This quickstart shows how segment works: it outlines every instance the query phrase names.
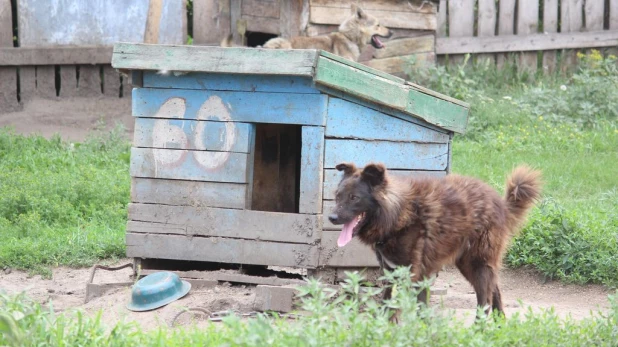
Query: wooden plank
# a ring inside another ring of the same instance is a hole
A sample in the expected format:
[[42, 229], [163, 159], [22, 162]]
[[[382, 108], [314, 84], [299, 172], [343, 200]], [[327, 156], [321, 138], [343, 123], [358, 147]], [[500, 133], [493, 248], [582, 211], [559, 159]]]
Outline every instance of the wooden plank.
[[180, 227], [185, 230], [179, 232], [184, 235], [212, 237], [219, 237], [254, 240], [274, 241], [284, 243], [312, 243], [318, 239], [322, 228], [322, 215], [295, 214], [205, 207], [160, 205], [156, 204], [142, 204], [130, 203], [128, 207], [128, 221], [144, 222], [148, 223], [134, 223], [137, 227], [128, 231], [132, 232], [155, 233], [176, 233], [172, 227]]
[[[522, 35], [537, 34], [538, 28], [539, 0], [518, 0], [518, 13], [517, 34]], [[537, 53], [533, 52], [529, 53], [525, 52], [519, 56], [519, 71], [525, 71], [532, 74], [536, 72], [537, 68]]]
[[[180, 277], [183, 279], [190, 279], [194, 278], [206, 280], [214, 280], [220, 282], [242, 283], [262, 285], [273, 285], [277, 286], [298, 285], [303, 285], [307, 283], [303, 280], [288, 278], [281, 278], [273, 276], [266, 277], [249, 275], [224, 271], [203, 271], [194, 270], [190, 271], [173, 271]], [[160, 271], [161, 270], [150, 270], [142, 269], [140, 274], [144, 276]]]
[[113, 49], [111, 46], [91, 47], [86, 46], [84, 47], [57, 47], [5, 48], [0, 47], [0, 66], [46, 65], [97, 64], [108, 64], [111, 62]]
[[254, 175], [254, 171], [255, 159], [257, 149], [256, 147], [257, 125], [254, 123], [250, 123], [249, 148], [253, 149], [249, 153], [247, 160], [247, 168], [246, 172], [247, 182], [247, 186], [245, 198], [245, 209], [252, 209], [253, 202], [252, 199], [255, 179]]
[[340, 248], [337, 245], [337, 239], [339, 235], [339, 231], [323, 231], [319, 261], [319, 266], [340, 267], [379, 267], [375, 253], [370, 247], [361, 243], [358, 238], [353, 238], [351, 242], [344, 247]]
[[212, 262], [240, 264], [246, 264], [316, 268], [318, 261], [318, 247], [314, 245], [300, 244], [291, 244], [276, 242], [220, 238], [216, 237], [195, 237], [176, 235], [163, 235], [126, 233], [127, 257], [132, 257]]
[[433, 96], [437, 98], [442, 99], [451, 103], [461, 106], [465, 108], [470, 108], [469, 104], [465, 102], [437, 92], [416, 84], [408, 81], [406, 81], [405, 84], [413, 89], [428, 95]]
[[378, 111], [344, 100], [336, 98], [329, 98], [328, 112], [326, 124], [326, 137], [372, 140], [384, 140], [402, 142], [447, 143], [450, 137], [446, 134], [437, 132], [422, 126], [396, 118]]
[[211, 73], [192, 73], [179, 76], [166, 76], [147, 70], [144, 74], [143, 87], [159, 88], [213, 90], [260, 92], [293, 93], [308, 93], [319, 94], [318, 90], [314, 88], [312, 79], [307, 77], [276, 75], [219, 74]]
[[358, 70], [363, 71], [368, 73], [396, 83], [405, 83], [405, 80], [399, 77], [394, 76], [376, 69], [367, 66], [359, 62], [355, 62], [325, 51], [320, 51], [321, 56], [338, 63], [343, 65], [352, 67]]
[[57, 97], [56, 92], [56, 88], [55, 79], [56, 79], [54, 66], [36, 66], [36, 92], [37, 96], [44, 98], [54, 99]]
[[[454, 39], [460, 37], [472, 37], [474, 33], [474, 0], [449, 0], [448, 5], [449, 17], [448, 15], [449, 25], [449, 37]], [[453, 56], [449, 54], [449, 64], [459, 64], [463, 62], [464, 56]]]
[[317, 55], [317, 50], [282, 50], [247, 48], [232, 48], [188, 46], [155, 45], [119, 43], [114, 46], [114, 54], [112, 60], [112, 67], [124, 69], [186, 71], [226, 73], [263, 74], [284, 75], [313, 76], [313, 68]]
[[130, 173], [132, 177], [159, 178], [184, 180], [238, 183], [247, 183], [246, 171], [247, 159], [247, 154], [243, 153], [197, 151], [166, 149], [132, 148], [131, 153]]
[[209, 45], [218, 46], [222, 39], [226, 38], [230, 33], [231, 27], [230, 20], [230, 4], [229, 0], [220, 0], [216, 1], [210, 0], [193, 0], [193, 43], [199, 45]]
[[[496, 27], [497, 15], [495, 0], [478, 0], [478, 36], [495, 36]], [[477, 61], [481, 62], [484, 61], [489, 60], [492, 65], [495, 61], [495, 55], [491, 54], [481, 54], [477, 56]]]
[[380, 77], [347, 65], [341, 64], [324, 57], [319, 57], [317, 73], [315, 78], [315, 82], [331, 87], [367, 100], [371, 102], [380, 104], [400, 110], [443, 128], [458, 132], [464, 132], [467, 122], [467, 109], [460, 106], [420, 92], [407, 86], [384, 79]]
[[322, 193], [324, 150], [324, 133], [325, 131], [323, 127], [315, 127], [303, 126], [301, 135], [302, 143], [300, 170], [300, 188], [299, 213], [320, 213], [322, 209]]
[[117, 70], [111, 67], [111, 65], [103, 65], [104, 91], [104, 95], [114, 97], [119, 97], [120, 95], [121, 82], [120, 75]]
[[246, 31], [266, 33], [277, 35], [280, 33], [280, 24], [278, 20], [270, 18], [246, 15], [244, 15], [240, 18], [246, 22]]
[[[246, 22], [241, 23], [241, 15], [242, 17], [241, 8], [241, 0], [229, 0], [230, 2], [231, 32], [233, 36], [233, 42], [237, 45], [245, 46], [244, 37], [246, 29]], [[239, 32], [239, 29], [242, 29], [241, 32]], [[244, 28], [242, 27], [244, 23]]]
[[[581, 31], [583, 27], [583, 0], [561, 0], [561, 27], [560, 29], [562, 33], [573, 33]], [[564, 71], [571, 70], [575, 68], [577, 61], [577, 49], [562, 52], [561, 59], [561, 70]], [[584, 47], [576, 47], [580, 49]]]
[[131, 187], [131, 201], [135, 203], [159, 204], [185, 206], [230, 208], [241, 209], [245, 208], [245, 201], [247, 185], [243, 184], [203, 182], [141, 178], [133, 177]]
[[35, 97], [36, 93], [36, 70], [35, 66], [23, 66], [19, 68], [20, 94], [20, 99], [22, 104], [25, 103]]
[[301, 36], [302, 31], [301, 28], [303, 5], [303, 1], [280, 1], [279, 22], [280, 27], [279, 30], [281, 37], [292, 37]]
[[584, 7], [584, 11], [586, 27], [585, 26], [586, 31], [594, 31], [603, 30], [604, 18], [604, 1], [589, 1], [585, 1]]
[[[144, 30], [148, 15], [149, 1], [133, 1], [129, 3], [124, 0], [103, 0], [73, 1], [68, 3], [64, 0], [50, 0], [41, 2], [37, 0], [17, 0], [18, 7], [19, 41], [21, 47], [33, 47], [70, 45], [74, 46], [89, 45], [112, 45], [118, 41], [142, 42], [144, 38]], [[165, 44], [183, 44], [183, 17], [186, 17], [183, 1], [165, 1], [161, 14], [158, 42]]]
[[133, 142], [133, 146], [138, 147], [179, 149], [221, 151], [243, 153], [249, 153], [251, 149], [249, 145], [250, 123], [199, 121], [178, 119], [166, 119], [136, 118]]
[[[20, 107], [17, 96], [17, 69], [13, 67], [4, 67], [0, 66], [0, 113], [11, 112], [19, 110]], [[6, 47], [13, 48], [12, 6], [11, 8], [11, 0], [0, 0], [0, 47]]]
[[447, 37], [447, 0], [440, 0], [439, 7], [439, 9], [437, 21], [437, 28], [436, 33], [438, 37]]
[[[515, 18], [516, 0], [500, 0], [499, 3], [498, 33], [498, 36], [501, 38], [506, 35], [513, 35], [515, 32]], [[505, 65], [509, 58], [509, 54], [497, 54], [496, 56], [498, 68], [502, 68]], [[437, 42], [436, 47], [436, 52], [439, 51], [438, 47], [441, 43]]]
[[[436, 30], [437, 26], [437, 17], [435, 13], [423, 13], [396, 11], [372, 10], [367, 12], [377, 18], [381, 25], [391, 28], [400, 28], [424, 30]], [[312, 5], [310, 9], [310, 22], [317, 24], [331, 24], [338, 25], [350, 17], [350, 6], [344, 9], [340, 8], [320, 6], [314, 6]]]
[[618, 0], [610, 0], [609, 3], [609, 29], [614, 30], [618, 29]]
[[318, 94], [259, 93], [241, 92], [185, 90], [141, 88], [134, 91], [133, 116], [137, 117], [158, 118], [176, 118], [241, 122], [312, 125], [324, 125], [327, 105], [327, 96]]
[[373, 68], [395, 75], [404, 77], [412, 71], [411, 69], [425, 67], [432, 65], [435, 61], [435, 54], [431, 51], [426, 53], [419, 53], [411, 55], [406, 55], [380, 59], [375, 59], [364, 62], [364, 64]]
[[241, 9], [242, 15], [247, 15], [263, 17], [267, 17], [277, 19], [280, 17], [280, 7], [279, 0], [242, 0]]
[[162, 0], [149, 0], [148, 11], [146, 19], [146, 23], [145, 28], [143, 42], [155, 44], [158, 43], [160, 26], [162, 10]]
[[448, 144], [404, 143], [400, 142], [378, 141], [350, 140], [328, 139], [325, 142], [325, 168], [335, 168], [336, 165], [342, 162], [353, 162], [359, 167], [363, 166], [371, 162], [382, 162], [386, 167], [396, 169], [429, 170], [437, 171], [446, 169], [448, 157]]
[[618, 45], [618, 31], [604, 30], [605, 31], [589, 32], [561, 33], [535, 34], [523, 36], [513, 35], [491, 37], [461, 38], [454, 39], [448, 38], [441, 38], [437, 39], [436, 50], [438, 54], [449, 54], [503, 52], [510, 52], [533, 51], [538, 50], [540, 46], [546, 49], [569, 49], [603, 47], [610, 47]]
[[[80, 65], [78, 75], [78, 88], [77, 95], [86, 97], [97, 96], [101, 94], [101, 86], [100, 67], [97, 65]], [[38, 75], [37, 78], [38, 81]]]
[[77, 78], [77, 67], [73, 65], [61, 65], [60, 68], [60, 87], [59, 96], [62, 98], [67, 98], [76, 96], [78, 91], [77, 86], [78, 81]]
[[394, 40], [390, 40], [385, 43], [385, 47], [382, 49], [375, 50], [373, 57], [379, 59], [407, 55], [414, 53], [434, 52], [435, 44], [435, 35], [424, 35], [410, 38], [406, 38]]
[[[436, 13], [437, 11], [434, 5], [425, 3], [421, 0], [360, 0], [355, 2], [366, 11], [378, 10], [396, 12]], [[347, 0], [311, 0], [310, 2], [311, 6], [336, 8], [348, 10], [350, 9], [350, 2]]]
[[[326, 200], [334, 200], [337, 187], [343, 176], [342, 172], [335, 169], [324, 170], [324, 176], [323, 199]], [[404, 170], [392, 170], [388, 169], [388, 174], [393, 177], [421, 177], [425, 176], [436, 177], [442, 177], [446, 176], [446, 171], [426, 171]], [[328, 211], [323, 211], [324, 216], [328, 216]]]
[[[559, 0], [544, 0], [543, 9], [543, 29], [545, 33], [553, 33], [557, 32], [558, 26], [558, 6]], [[557, 55], [555, 50], [543, 50], [543, 72], [551, 74], [555, 71], [557, 61], [556, 60]]]

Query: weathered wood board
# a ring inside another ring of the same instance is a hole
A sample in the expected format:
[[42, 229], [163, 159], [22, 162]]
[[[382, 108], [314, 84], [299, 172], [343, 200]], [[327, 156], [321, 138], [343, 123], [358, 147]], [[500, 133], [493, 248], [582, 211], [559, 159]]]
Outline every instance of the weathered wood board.
[[[342, 173], [335, 169], [328, 169], [324, 171], [324, 177], [323, 200], [334, 200], [337, 187], [343, 176]], [[437, 171], [393, 170], [388, 170], [389, 176], [394, 177], [421, 177], [425, 176], [434, 177], [442, 177], [446, 176], [446, 171]], [[328, 212], [327, 210], [322, 212]]]
[[353, 162], [360, 167], [372, 162], [382, 162], [386, 167], [394, 169], [423, 170], [431, 170], [436, 171], [445, 170], [447, 166], [448, 154], [448, 144], [443, 144], [379, 141], [351, 140], [327, 139], [325, 142], [325, 168], [335, 168], [336, 165], [342, 162]]
[[[554, 33], [558, 31], [558, 6], [559, 0], [544, 0], [543, 7], [543, 31], [546, 33]], [[543, 58], [542, 67], [544, 73], [553, 73], [556, 67], [556, 60], [557, 56], [556, 51], [552, 50], [543, 51]]]
[[467, 124], [468, 109], [457, 104], [425, 94], [396, 81], [385, 79], [378, 75], [351, 66], [338, 63], [328, 58], [320, 56], [318, 60], [318, 70], [315, 77], [316, 82], [365, 99], [370, 102], [384, 105], [410, 113], [432, 124], [457, 132], [464, 132]]
[[324, 127], [314, 127], [304, 126], [302, 129], [302, 145], [300, 169], [300, 190], [299, 213], [310, 213], [317, 214], [321, 212], [322, 208], [322, 191], [324, 152]]
[[391, 116], [364, 106], [341, 99], [331, 97], [329, 100], [325, 136], [335, 138], [343, 138], [373, 140], [383, 140], [403, 142], [447, 143], [450, 137], [446, 134], [437, 132], [428, 128], [406, 121]]
[[198, 46], [170, 46], [139, 44], [117, 43], [114, 47], [114, 54], [112, 60], [112, 67], [124, 69], [186, 71], [246, 74], [259, 74], [313, 76], [314, 64], [318, 52], [314, 50], [274, 50], [254, 48], [230, 48], [210, 47], [206, 50]]
[[164, 76], [155, 72], [149, 71], [145, 71], [143, 79], [143, 87], [148, 88], [196, 89], [201, 90], [237, 91], [252, 92], [298, 93], [304, 94], [305, 93], [315, 94], [320, 92], [313, 87], [313, 79], [306, 77], [289, 76], [279, 75], [227, 75], [215, 73], [192, 73], [179, 76]]
[[428, 52], [424, 53], [419, 53], [408, 55], [404, 55], [380, 59], [373, 59], [362, 63], [368, 66], [394, 75], [404, 77], [413, 71], [412, 69], [423, 67], [427, 67], [431, 62], [431, 64], [435, 62], [435, 54], [432, 52]]
[[[448, 0], [448, 7], [449, 35], [450, 38], [465, 37], [472, 37], [474, 33], [474, 22], [475, 0]], [[463, 56], [451, 55], [449, 53], [449, 64], [460, 64], [464, 58]]]
[[[50, 0], [46, 1], [30, 0], [17, 0], [18, 7], [19, 39], [21, 47], [68, 45], [111, 45], [119, 41], [144, 42], [144, 30], [148, 13], [149, 1], [133, 1], [128, 3], [123, 0], [106, 0], [72, 1], [69, 6], [64, 0]], [[187, 17], [183, 1], [164, 1], [162, 8], [158, 42], [164, 44], [183, 44], [183, 17]]]
[[[497, 13], [496, 8], [496, 4], [495, 0], [478, 0], [478, 36], [495, 36], [496, 28]], [[493, 64], [495, 56], [492, 54], [482, 54], [477, 57], [477, 61], [489, 60]]]
[[361, 243], [357, 238], [353, 238], [351, 242], [345, 246], [341, 248], [337, 246], [337, 239], [339, 235], [339, 231], [323, 231], [322, 235], [321, 246], [319, 257], [319, 266], [340, 267], [379, 267], [379, 263], [373, 250], [368, 246]]
[[[0, 113], [18, 111], [20, 107], [17, 96], [17, 69], [13, 67], [8, 67], [0, 66]], [[11, 2], [10, 0], [0, 0], [0, 48], [5, 47], [13, 48], [13, 36]]]
[[131, 201], [135, 203], [158, 204], [203, 207], [212, 207], [242, 209], [245, 207], [245, 203], [247, 184], [174, 180], [145, 178], [133, 177], [131, 187]]
[[56, 98], [55, 69], [55, 66], [36, 66], [36, 95], [43, 98], [54, 99]]
[[229, 1], [197, 0], [193, 0], [193, 34], [194, 44], [201, 45], [212, 45], [216, 46], [220, 44], [221, 40], [229, 35], [231, 27], [230, 20], [230, 5]]
[[132, 147], [131, 154], [130, 173], [132, 177], [155, 178], [234, 183], [247, 183], [246, 167], [248, 155], [244, 153], [201, 151], [166, 149], [136, 148]]
[[246, 153], [250, 153], [250, 139], [251, 125], [247, 123], [206, 121], [179, 119], [168, 119], [136, 118], [133, 142], [133, 147], [180, 149], [219, 151]]
[[263, 93], [220, 91], [207, 91], [172, 89], [139, 88], [133, 90], [133, 116], [137, 117], [158, 118], [177, 118], [237, 122], [273, 123], [280, 124], [318, 125], [324, 125], [327, 103], [327, 95], [311, 94]]
[[112, 58], [113, 47], [109, 46], [89, 46], [73, 47], [69, 46], [67, 47], [14, 47], [4, 48], [0, 47], [0, 65], [12, 66], [35, 65], [57, 65], [80, 64], [109, 64]]
[[[517, 27], [517, 31], [518, 35], [528, 35], [537, 33], [538, 29], [539, 0], [518, 0], [518, 12], [517, 16], [518, 20]], [[537, 69], [537, 62], [538, 58], [536, 52], [525, 52], [520, 54], [518, 65], [521, 72], [526, 71], [529, 73], [535, 73]]]
[[313, 268], [317, 267], [319, 254], [318, 247], [314, 245], [273, 242], [212, 237], [195, 237], [179, 235], [166, 235], [126, 233], [127, 257], [133, 257], [180, 260], [243, 264], [248, 264]]
[[376, 49], [373, 54], [373, 58], [378, 59], [409, 55], [415, 53], [421, 53], [434, 52], [435, 42], [435, 35], [423, 35], [418, 37], [403, 38], [394, 40], [390, 40], [384, 43], [385, 47], [381, 49]]
[[[502, 0], [499, 2], [498, 29], [498, 34], [501, 38], [506, 35], [513, 35], [515, 32], [515, 20], [516, 0]], [[505, 65], [509, 58], [508, 54], [496, 54], [498, 69]], [[438, 46], [441, 42], [437, 42], [436, 48], [436, 52], [439, 54]]]
[[[174, 206], [166, 205], [130, 203], [128, 209], [131, 228], [130, 232], [169, 234], [176, 234], [213, 237], [221, 237], [241, 239], [274, 241], [290, 243], [302, 243], [309, 244], [319, 239], [322, 224], [321, 215], [297, 214], [217, 208], [188, 206]], [[174, 227], [174, 230], [164, 227], [167, 225]]]

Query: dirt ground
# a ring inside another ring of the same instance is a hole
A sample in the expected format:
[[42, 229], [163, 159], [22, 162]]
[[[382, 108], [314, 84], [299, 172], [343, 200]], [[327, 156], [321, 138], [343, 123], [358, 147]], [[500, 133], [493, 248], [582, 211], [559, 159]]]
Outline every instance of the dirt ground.
[[[102, 296], [85, 303], [86, 287], [90, 274], [90, 268], [74, 269], [61, 267], [53, 270], [53, 279], [43, 279], [39, 276], [32, 276], [20, 271], [13, 271], [8, 274], [2, 273], [0, 277], [0, 289], [10, 293], [18, 293], [24, 291], [37, 302], [52, 304], [55, 310], [66, 311], [73, 309], [80, 309], [92, 315], [102, 310], [102, 319], [109, 326], [122, 320], [136, 321], [146, 330], [169, 325], [174, 316], [184, 308], [202, 307], [212, 312], [227, 310], [235, 310], [242, 313], [252, 312], [255, 298], [255, 287], [251, 285], [231, 285], [227, 283], [220, 283], [216, 287], [192, 289], [187, 296], [164, 307], [153, 311], [138, 313], [127, 310], [125, 306], [130, 300], [131, 293], [130, 286], [112, 289]], [[586, 286], [568, 285], [558, 282], [543, 283], [542, 278], [530, 271], [505, 269], [501, 273], [502, 293], [508, 318], [518, 311], [524, 314], [531, 306], [535, 312], [553, 307], [558, 315], [565, 317], [569, 315], [576, 319], [587, 317], [593, 312], [606, 310], [608, 306], [607, 296], [611, 292], [600, 286], [590, 285]], [[447, 289], [446, 295], [432, 295], [431, 304], [445, 310], [454, 310], [456, 315], [471, 323], [474, 319], [476, 298], [472, 288], [455, 268], [448, 268], [439, 275], [434, 286]], [[93, 284], [131, 282], [132, 269], [125, 269], [115, 272], [97, 270]], [[193, 316], [184, 314], [177, 320], [177, 325], [188, 324]], [[207, 324], [200, 315], [195, 315], [197, 325]], [[127, 259], [117, 262], [117, 266], [131, 261]]]
[[[193, 290], [185, 297], [158, 310], [142, 313], [129, 312], [124, 306], [130, 298], [130, 287], [113, 289], [104, 296], [96, 298], [85, 304], [86, 285], [90, 274], [90, 269], [55, 268], [50, 280], [18, 271], [6, 273], [0, 269], [0, 290], [12, 293], [25, 291], [35, 300], [42, 303], [52, 303], [55, 309], [63, 311], [78, 308], [92, 314], [102, 310], [103, 321], [110, 325], [121, 320], [137, 321], [143, 328], [148, 329], [167, 324], [184, 307], [201, 307], [214, 311], [234, 309], [243, 312], [250, 312], [255, 298], [255, 287], [221, 284], [214, 287]], [[48, 137], [56, 132], [69, 141], [82, 141], [101, 119], [110, 127], [119, 122], [127, 126], [127, 138], [131, 138], [133, 127], [131, 113], [130, 99], [116, 99], [110, 98], [90, 99], [76, 98], [68, 101], [35, 100], [26, 105], [21, 112], [0, 115], [0, 127], [10, 125], [20, 134], [38, 133]], [[502, 292], [508, 317], [517, 312], [526, 312], [529, 306], [536, 310], [553, 307], [560, 316], [570, 315], [578, 320], [590, 315], [591, 311], [608, 309], [607, 295], [611, 292], [600, 286], [585, 286], [567, 285], [557, 282], [544, 283], [540, 277], [531, 272], [522, 270], [503, 270], [501, 274]], [[432, 295], [432, 305], [441, 305], [472, 321], [475, 313], [475, 295], [472, 288], [455, 269], [448, 269], [441, 273], [436, 282], [436, 287], [447, 287], [447, 294], [443, 296]], [[93, 283], [108, 283], [131, 282], [132, 269], [126, 269], [116, 272], [98, 271]], [[126, 263], [128, 259], [117, 263]], [[520, 298], [523, 305], [517, 303]]]

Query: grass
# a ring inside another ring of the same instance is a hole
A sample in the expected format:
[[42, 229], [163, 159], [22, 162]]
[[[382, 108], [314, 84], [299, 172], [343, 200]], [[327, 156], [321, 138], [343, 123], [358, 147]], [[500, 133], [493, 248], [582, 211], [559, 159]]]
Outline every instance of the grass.
[[16, 135], [6, 128], [0, 130], [0, 234], [3, 240], [0, 244], [0, 269], [4, 267], [29, 270], [46, 275], [50, 274], [50, 267], [59, 265], [78, 266], [88, 266], [101, 259], [124, 256], [124, 230], [127, 214], [126, 207], [129, 199], [130, 179], [128, 174], [129, 146], [120, 128], [105, 135], [95, 135], [82, 144], [64, 142], [58, 137], [47, 139], [37, 136], [27, 137]]
[[[302, 301], [301, 309], [309, 313], [292, 322], [262, 315], [245, 323], [234, 317], [225, 318], [222, 324], [210, 324], [204, 328], [188, 327], [174, 330], [165, 328], [144, 332], [134, 323], [121, 322], [114, 326], [106, 326], [99, 315], [92, 317], [77, 311], [58, 314], [21, 296], [0, 295], [0, 345], [31, 346], [264, 346], [413, 346], [421, 345], [442, 346], [614, 346], [618, 337], [618, 304], [615, 296], [610, 296], [611, 309], [605, 314], [597, 313], [581, 320], [561, 319], [551, 310], [536, 313], [514, 314], [507, 321], [499, 317], [482, 317], [478, 324], [465, 324], [449, 312], [417, 304], [408, 269], [402, 268], [386, 276], [397, 288], [393, 298], [384, 306], [374, 299], [380, 289], [360, 290], [362, 280], [358, 274], [351, 274], [338, 293], [312, 280], [299, 289]], [[385, 307], [403, 309], [398, 325], [389, 323], [390, 312]]]

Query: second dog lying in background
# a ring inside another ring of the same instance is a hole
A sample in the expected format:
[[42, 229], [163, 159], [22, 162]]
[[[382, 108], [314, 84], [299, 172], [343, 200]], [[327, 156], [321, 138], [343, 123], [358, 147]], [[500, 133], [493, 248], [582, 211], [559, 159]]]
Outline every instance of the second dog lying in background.
[[[367, 13], [361, 8], [354, 4], [351, 4], [352, 15], [339, 26], [338, 31], [324, 35], [309, 37], [298, 36], [287, 39], [280, 37], [271, 39], [264, 44], [262, 48], [279, 49], [320, 49], [353, 61], [357, 61], [364, 47], [370, 44], [379, 50], [385, 46], [379, 39], [392, 37], [392, 32], [387, 28], [381, 25], [377, 18]], [[231, 35], [221, 42], [221, 47], [232, 47]]]

